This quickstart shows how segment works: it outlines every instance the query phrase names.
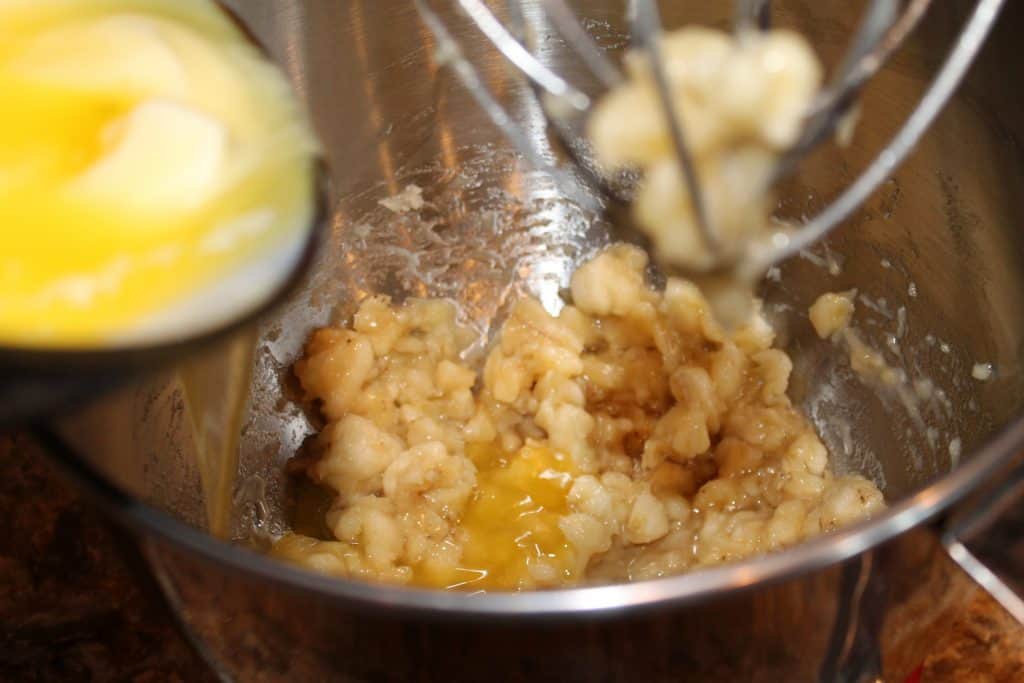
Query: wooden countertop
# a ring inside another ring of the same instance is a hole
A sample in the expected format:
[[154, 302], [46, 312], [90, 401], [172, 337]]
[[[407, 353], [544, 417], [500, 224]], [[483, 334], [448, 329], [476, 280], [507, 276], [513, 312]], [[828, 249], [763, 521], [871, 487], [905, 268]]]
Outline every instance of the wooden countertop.
[[[35, 446], [25, 436], [0, 436], [0, 681], [92, 681], [173, 682], [204, 683], [216, 680], [177, 629], [174, 618], [132, 548], [132, 544], [96, 510], [78, 498], [40, 458]], [[968, 600], [954, 607], [933, 629], [934, 652], [921, 664], [919, 683], [979, 683], [1024, 681], [1024, 631], [985, 594], [973, 589]]]

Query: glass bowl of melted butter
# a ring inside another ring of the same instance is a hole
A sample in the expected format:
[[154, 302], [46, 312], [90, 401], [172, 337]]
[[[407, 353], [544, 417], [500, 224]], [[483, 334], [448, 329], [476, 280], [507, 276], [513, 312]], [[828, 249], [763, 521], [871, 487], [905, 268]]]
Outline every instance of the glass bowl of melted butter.
[[148, 353], [183, 347], [250, 319], [283, 293], [309, 256], [317, 224], [320, 169], [317, 142], [301, 106], [285, 78], [231, 16], [210, 0], [4, 0], [0, 5], [0, 354], [11, 364], [71, 367], [83, 359], [93, 366], [100, 355], [144, 360]]

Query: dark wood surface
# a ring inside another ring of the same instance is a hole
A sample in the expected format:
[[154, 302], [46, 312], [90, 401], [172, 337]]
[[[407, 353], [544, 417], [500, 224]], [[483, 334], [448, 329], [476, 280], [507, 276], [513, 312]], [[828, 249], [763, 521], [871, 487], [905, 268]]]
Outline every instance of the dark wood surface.
[[[133, 551], [131, 543], [96, 510], [80, 500], [41, 459], [36, 448], [25, 436], [0, 437], [0, 681], [108, 681], [205, 683], [214, 679], [177, 628], [172, 616]], [[953, 608], [933, 629], [934, 650], [920, 666], [921, 683], [1024, 682], [1024, 631], [984, 594], [972, 590], [971, 598]]]
[[107, 681], [204, 683], [215, 680], [179, 632], [172, 617], [133, 553], [131, 543], [88, 504], [83, 503], [43, 461], [33, 444], [23, 437], [0, 437], [0, 681]]

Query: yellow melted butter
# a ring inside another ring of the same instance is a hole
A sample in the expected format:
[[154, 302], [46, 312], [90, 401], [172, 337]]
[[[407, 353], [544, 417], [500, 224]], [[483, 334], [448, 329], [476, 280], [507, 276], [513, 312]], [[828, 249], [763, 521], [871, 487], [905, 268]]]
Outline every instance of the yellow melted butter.
[[465, 539], [461, 561], [457, 568], [436, 568], [426, 564], [414, 568], [412, 584], [428, 587], [467, 590], [509, 590], [533, 584], [529, 567], [540, 561], [556, 569], [560, 580], [571, 581], [576, 571], [572, 552], [558, 525], [559, 518], [568, 512], [567, 494], [578, 472], [569, 456], [544, 447], [527, 445], [511, 456], [495, 445], [470, 445], [466, 452], [477, 468], [477, 487], [460, 520], [459, 528]]
[[[458, 523], [456, 534], [463, 541], [461, 561], [454, 567], [423, 563], [412, 567], [411, 584], [420, 587], [469, 591], [514, 590], [537, 587], [538, 583], [531, 573], [531, 566], [540, 561], [555, 571], [554, 582], [572, 582], [577, 576], [574, 555], [558, 525], [558, 519], [568, 512], [567, 494], [578, 471], [570, 457], [544, 447], [529, 445], [510, 455], [495, 444], [469, 446], [467, 454], [478, 468], [477, 486]], [[317, 540], [331, 536], [322, 519], [333, 498], [333, 493], [315, 485], [303, 484], [298, 495], [292, 519], [294, 531], [277, 540], [269, 551], [272, 556], [332, 573], [344, 567], [346, 557], [356, 558], [357, 552], [349, 543]]]
[[[0, 3], [0, 275], [0, 343], [51, 346], [101, 343], [124, 334], [250, 259], [280, 247], [297, 230], [307, 230], [312, 215], [316, 143], [285, 82], [214, 3], [206, 0], [5, 0]], [[131, 116], [152, 104], [200, 117], [225, 134], [226, 143], [214, 177], [205, 187], [188, 174], [208, 150], [198, 143], [191, 152], [179, 129], [160, 128], [173, 143], [137, 173], [109, 173], [102, 181], [83, 184], [82, 178], [123, 149]], [[176, 179], [204, 195], [175, 196], [173, 184], [162, 199], [144, 184]], [[166, 164], [183, 164], [178, 174]]]

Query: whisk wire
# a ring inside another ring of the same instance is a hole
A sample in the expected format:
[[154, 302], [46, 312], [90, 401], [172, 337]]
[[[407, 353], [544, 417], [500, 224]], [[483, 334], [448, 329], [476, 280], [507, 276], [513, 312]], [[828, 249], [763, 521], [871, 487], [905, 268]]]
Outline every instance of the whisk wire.
[[770, 0], [737, 0], [734, 22], [734, 31], [738, 36], [750, 32], [767, 30], [771, 24], [771, 5]]
[[482, 0], [458, 0], [460, 6], [497, 49], [523, 74], [552, 97], [561, 98], [572, 107], [580, 111], [585, 111], [590, 105], [590, 98], [562, 78], [541, 62], [521, 44], [493, 13]]
[[812, 105], [804, 130], [796, 143], [786, 151], [776, 165], [769, 179], [769, 185], [774, 184], [794, 171], [798, 163], [816, 146], [824, 141], [837, 130], [854, 105], [860, 90], [867, 80], [882, 65], [876, 54], [878, 47], [900, 18], [900, 0], [872, 0], [870, 5], [845, 56], [828, 84]]
[[[752, 267], [766, 267], [798, 253], [826, 235], [866, 200], [913, 148], [952, 95], [983, 44], [1006, 0], [978, 0], [961, 34], [927, 92], [890, 143], [852, 185], [822, 211], [792, 232], [771, 234], [765, 242], [751, 245], [756, 254]], [[842, 62], [806, 115], [804, 128], [796, 143], [782, 155], [769, 176], [772, 184], [791, 172], [813, 148], [834, 133], [855, 104], [860, 91], [914, 29], [933, 0], [872, 0]], [[578, 132], [569, 132], [590, 111], [591, 98], [545, 65], [526, 46], [524, 0], [507, 0], [517, 30], [511, 32], [481, 0], [457, 0], [458, 5], [495, 47], [544, 95], [538, 103], [568, 152], [603, 195], [615, 199], [608, 183], [597, 177], [586, 158], [578, 153]], [[708, 206], [687, 141], [682, 119], [672, 96], [661, 47], [661, 20], [655, 0], [628, 0], [628, 13], [634, 43], [647, 54], [653, 81], [702, 241], [712, 256], [724, 255], [720, 236], [709, 218]], [[520, 127], [484, 85], [475, 67], [465, 58], [446, 26], [425, 0], [414, 0], [415, 6], [438, 41], [444, 59], [497, 126], [537, 169], [551, 174], [573, 200], [587, 207], [601, 204], [587, 197], [559, 166], [550, 161], [538, 144]], [[569, 47], [607, 89], [624, 80], [564, 0], [540, 0], [540, 6]], [[737, 0], [734, 24], [740, 36], [767, 29], [771, 22], [771, 0]]]
[[791, 257], [814, 244], [852, 214], [907, 156], [942, 110], [960, 84], [988, 36], [1006, 0], [978, 0], [975, 8], [946, 60], [916, 108], [874, 162], [834, 201], [776, 248], [768, 257], [766, 265]]
[[721, 254], [721, 242], [715, 228], [711, 223], [704, 194], [686, 138], [683, 123], [672, 96], [662, 54], [660, 37], [662, 33], [660, 14], [653, 0], [634, 0], [631, 16], [635, 41], [647, 54], [658, 98], [672, 142], [677, 161], [693, 207], [699, 233], [706, 248], [715, 258]]
[[583, 208], [594, 210], [601, 209], [601, 203], [589, 193], [581, 191], [577, 183], [572, 180], [564, 170], [550, 161], [545, 153], [525, 130], [521, 128], [484, 83], [478, 71], [465, 56], [460, 46], [443, 21], [425, 0], [413, 0], [415, 8], [437, 43], [437, 52], [435, 57], [440, 64], [448, 66], [492, 122], [536, 170], [546, 173], [566, 196]]
[[[566, 42], [580, 58], [594, 76], [598, 78], [608, 90], [617, 86], [624, 80], [620, 71], [587, 31], [565, 0], [542, 0], [541, 5], [555, 28]], [[523, 5], [523, 0], [518, 0], [519, 5]]]

